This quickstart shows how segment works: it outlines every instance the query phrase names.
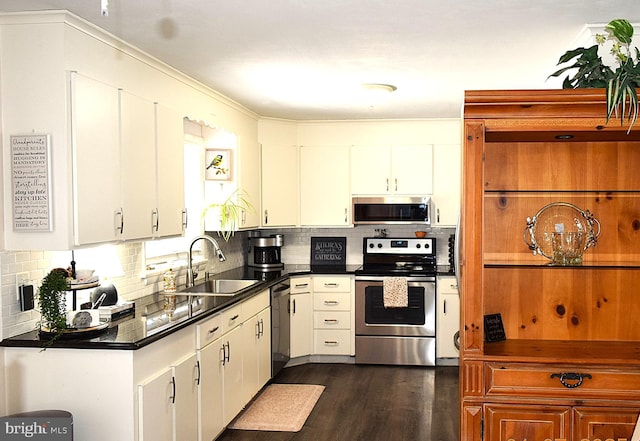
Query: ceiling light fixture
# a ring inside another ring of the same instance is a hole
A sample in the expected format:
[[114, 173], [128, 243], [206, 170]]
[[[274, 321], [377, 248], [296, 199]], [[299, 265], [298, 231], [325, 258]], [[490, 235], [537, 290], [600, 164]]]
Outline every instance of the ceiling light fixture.
[[391, 93], [397, 90], [397, 87], [393, 85], [389, 84], [375, 83], [365, 83], [361, 85], [364, 89], [373, 91], [378, 92], [384, 92]]

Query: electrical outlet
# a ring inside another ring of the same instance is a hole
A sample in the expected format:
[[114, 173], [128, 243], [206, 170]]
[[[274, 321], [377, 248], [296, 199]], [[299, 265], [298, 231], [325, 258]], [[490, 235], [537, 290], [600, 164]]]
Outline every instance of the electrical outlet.
[[22, 272], [20, 273], [16, 273], [15, 277], [16, 277], [15, 281], [16, 289], [16, 298], [19, 302], [21, 293], [20, 288], [21, 286], [26, 284], [30, 284], [29, 273], [27, 272]]

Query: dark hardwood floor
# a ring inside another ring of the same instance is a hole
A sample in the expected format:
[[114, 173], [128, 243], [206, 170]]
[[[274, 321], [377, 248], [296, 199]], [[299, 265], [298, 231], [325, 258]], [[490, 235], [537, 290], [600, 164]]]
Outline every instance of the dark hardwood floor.
[[285, 369], [272, 381], [276, 383], [297, 383], [326, 385], [325, 389], [314, 409], [300, 432], [270, 432], [235, 430], [227, 429], [217, 441], [283, 441], [287, 440], [304, 441], [387, 441], [415, 440], [426, 441], [458, 441], [458, 367], [410, 367], [342, 364], [306, 364]]

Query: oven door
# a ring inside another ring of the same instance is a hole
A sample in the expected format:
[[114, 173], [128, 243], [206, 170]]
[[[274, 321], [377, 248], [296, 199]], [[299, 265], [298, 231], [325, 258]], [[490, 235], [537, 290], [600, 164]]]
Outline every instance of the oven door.
[[355, 295], [356, 335], [401, 336], [426, 336], [431, 337], [435, 336], [435, 310], [436, 306], [435, 287], [435, 277], [408, 277], [408, 308], [385, 308], [383, 302], [383, 277], [376, 277], [362, 276], [356, 278], [355, 286], [356, 290]]

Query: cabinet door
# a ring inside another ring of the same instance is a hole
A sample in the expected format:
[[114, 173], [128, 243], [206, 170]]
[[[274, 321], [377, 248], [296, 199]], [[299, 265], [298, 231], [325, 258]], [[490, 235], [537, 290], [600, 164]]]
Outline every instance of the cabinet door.
[[176, 440], [192, 441], [196, 441], [198, 436], [197, 426], [198, 398], [198, 383], [200, 379], [200, 369], [196, 354], [194, 354], [172, 366], [172, 370], [175, 383], [174, 427]]
[[72, 121], [73, 183], [74, 226], [74, 244], [81, 245], [113, 241], [120, 237], [115, 228], [119, 223], [116, 214], [121, 208], [120, 174], [119, 119], [119, 100], [117, 88], [108, 85], [74, 73], [71, 77], [72, 100], [71, 105]]
[[121, 175], [124, 224], [121, 233], [123, 239], [138, 239], [152, 237], [153, 214], [156, 207], [155, 201], [156, 191], [155, 146], [155, 111], [153, 103], [121, 89], [120, 96]]
[[169, 108], [156, 103], [156, 173], [157, 177], [156, 196], [156, 207], [157, 211], [153, 220], [153, 231], [155, 236], [159, 237], [174, 236], [183, 234], [185, 226], [184, 161], [184, 125], [182, 115]]
[[393, 146], [391, 160], [391, 193], [407, 195], [427, 195], [433, 193], [433, 145], [404, 145], [402, 146]]
[[351, 147], [350, 151], [351, 187], [351, 193], [355, 195], [381, 195], [388, 194], [391, 189], [391, 178], [390, 174], [391, 166], [391, 150], [390, 146], [370, 146], [359, 145]]
[[299, 201], [298, 184], [298, 148], [294, 145], [262, 145], [261, 154], [262, 194], [262, 226], [266, 227], [285, 226], [293, 226], [297, 225]]
[[432, 226], [456, 226], [460, 212], [461, 196], [461, 146], [458, 144], [450, 144], [446, 145], [434, 145], [433, 189], [432, 204], [433, 209], [432, 222]]
[[260, 146], [257, 142], [249, 140], [248, 137], [239, 137], [238, 142], [238, 159], [237, 166], [239, 178], [238, 184], [238, 188], [242, 190], [245, 197], [251, 204], [254, 209], [243, 210], [242, 217], [240, 223], [240, 229], [258, 228], [260, 224]]
[[223, 395], [223, 338], [221, 337], [207, 345], [197, 353], [200, 364], [200, 383], [198, 387], [198, 437], [199, 441], [210, 441], [217, 437], [224, 429], [225, 425], [223, 419], [224, 400]]
[[342, 226], [350, 224], [349, 151], [347, 146], [314, 147], [302, 146], [300, 150], [300, 225], [333, 226]]
[[571, 439], [571, 408], [564, 406], [509, 405], [485, 404], [485, 428], [484, 439], [494, 441], [521, 440], [525, 438], [529, 440], [564, 439]]
[[640, 409], [636, 408], [592, 408], [580, 407], [574, 409], [574, 432], [573, 439], [580, 440], [616, 440], [631, 439], [633, 434]]
[[455, 277], [439, 277], [437, 281], [437, 315], [438, 319], [436, 323], [437, 328], [436, 332], [437, 340], [436, 351], [437, 349], [437, 358], [459, 358], [459, 351], [456, 347], [454, 338], [459, 330], [460, 316], [460, 301], [458, 293], [457, 283]]
[[271, 363], [271, 343], [269, 330], [271, 325], [270, 316], [270, 309], [267, 308], [243, 323], [242, 329], [243, 335], [243, 389], [245, 402], [248, 402], [262, 387], [270, 379]]
[[223, 336], [222, 338], [224, 345], [223, 382], [224, 404], [224, 426], [228, 425], [233, 419], [242, 409], [245, 403], [243, 391], [243, 352], [242, 348], [243, 344], [243, 338], [242, 327], [238, 326]]
[[138, 439], [142, 441], [173, 441], [173, 401], [175, 384], [173, 374], [171, 369], [167, 369], [148, 381], [138, 386], [139, 414], [139, 432]]
[[291, 294], [291, 304], [290, 315], [291, 313], [290, 354], [291, 358], [309, 355], [313, 353], [313, 304], [311, 292]]

